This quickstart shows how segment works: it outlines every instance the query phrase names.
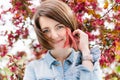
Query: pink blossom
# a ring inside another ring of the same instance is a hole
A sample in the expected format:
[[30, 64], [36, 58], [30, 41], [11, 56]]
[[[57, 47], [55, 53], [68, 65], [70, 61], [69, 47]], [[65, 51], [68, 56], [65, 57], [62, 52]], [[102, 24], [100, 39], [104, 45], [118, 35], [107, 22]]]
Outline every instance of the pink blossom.
[[11, 68], [10, 66], [10, 70], [13, 72], [14, 72], [18, 69], [17, 68], [16, 66], [12, 66]]
[[116, 3], [120, 3], [120, 0], [115, 0]]
[[85, 10], [85, 3], [79, 3], [74, 7], [74, 11], [76, 12], [80, 11], [78, 12], [83, 11]]
[[92, 22], [92, 26], [96, 26], [95, 27], [98, 25], [103, 25], [104, 23], [104, 21], [99, 19], [96, 20]]
[[8, 51], [6, 45], [0, 45], [0, 56], [3, 57], [7, 54]]
[[88, 36], [90, 41], [94, 41], [92, 40], [96, 39], [96, 36], [92, 34], [89, 32], [87, 32]]
[[29, 35], [29, 32], [27, 28], [24, 29], [26, 30], [23, 30], [22, 36], [24, 39], [28, 37], [27, 36]]

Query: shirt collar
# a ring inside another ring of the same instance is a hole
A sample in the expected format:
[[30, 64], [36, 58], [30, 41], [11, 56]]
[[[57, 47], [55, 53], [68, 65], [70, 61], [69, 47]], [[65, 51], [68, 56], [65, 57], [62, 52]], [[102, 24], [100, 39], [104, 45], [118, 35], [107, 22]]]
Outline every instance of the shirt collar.
[[56, 61], [57, 61], [50, 53], [49, 49], [47, 52], [47, 53], [44, 58], [47, 62], [49, 67], [51, 67], [52, 63]]
[[[50, 50], [48, 50], [47, 53], [44, 58], [47, 62], [49, 67], [50, 69], [51, 67], [54, 62], [58, 62], [57, 61], [50, 53]], [[74, 55], [75, 53], [74, 54], [75, 50], [73, 49], [72, 48], [71, 54], [69, 56], [66, 60], [66, 61], [70, 62], [71, 65], [73, 62]]]
[[73, 48], [69, 56], [66, 60], [67, 61], [69, 61], [72, 65], [73, 61], [74, 55], [74, 50]]

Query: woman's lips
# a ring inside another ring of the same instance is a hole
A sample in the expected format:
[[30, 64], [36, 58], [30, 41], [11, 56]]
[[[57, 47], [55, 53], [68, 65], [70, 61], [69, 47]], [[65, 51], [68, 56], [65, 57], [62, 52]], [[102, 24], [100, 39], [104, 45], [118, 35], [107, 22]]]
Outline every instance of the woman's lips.
[[63, 39], [59, 40], [58, 40], [54, 42], [55, 44], [60, 43]]

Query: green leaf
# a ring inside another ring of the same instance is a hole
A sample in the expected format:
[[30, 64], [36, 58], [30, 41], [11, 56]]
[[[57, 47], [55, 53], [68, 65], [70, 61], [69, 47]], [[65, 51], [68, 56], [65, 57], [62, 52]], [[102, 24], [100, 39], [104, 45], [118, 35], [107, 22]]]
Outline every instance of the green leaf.
[[118, 80], [118, 78], [116, 77], [114, 77], [110, 80]]
[[2, 79], [5, 80], [9, 80], [6, 78]]
[[4, 70], [5, 74], [9, 76], [13, 74], [12, 73], [9, 69], [5, 67], [3, 70]]
[[120, 73], [120, 65], [115, 68], [115, 69], [117, 73]]

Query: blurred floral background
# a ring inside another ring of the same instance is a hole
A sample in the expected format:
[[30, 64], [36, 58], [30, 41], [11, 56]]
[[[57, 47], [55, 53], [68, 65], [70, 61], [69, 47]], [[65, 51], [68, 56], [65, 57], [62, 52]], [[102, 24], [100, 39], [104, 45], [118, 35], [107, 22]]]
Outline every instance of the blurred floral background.
[[[24, 71], [26, 64], [34, 59], [38, 59], [42, 56], [41, 53], [41, 47], [38, 42], [34, 31], [33, 19], [32, 18], [35, 11], [36, 6], [40, 4], [40, 2], [45, 0], [0, 0], [0, 80], [22, 80], [24, 75]], [[103, 80], [120, 80], [120, 0], [61, 0], [67, 3], [76, 14], [77, 19], [79, 23], [79, 28], [84, 31], [89, 35], [90, 44], [90, 48], [96, 45], [99, 45], [101, 52], [100, 64], [102, 69], [103, 75]]]

